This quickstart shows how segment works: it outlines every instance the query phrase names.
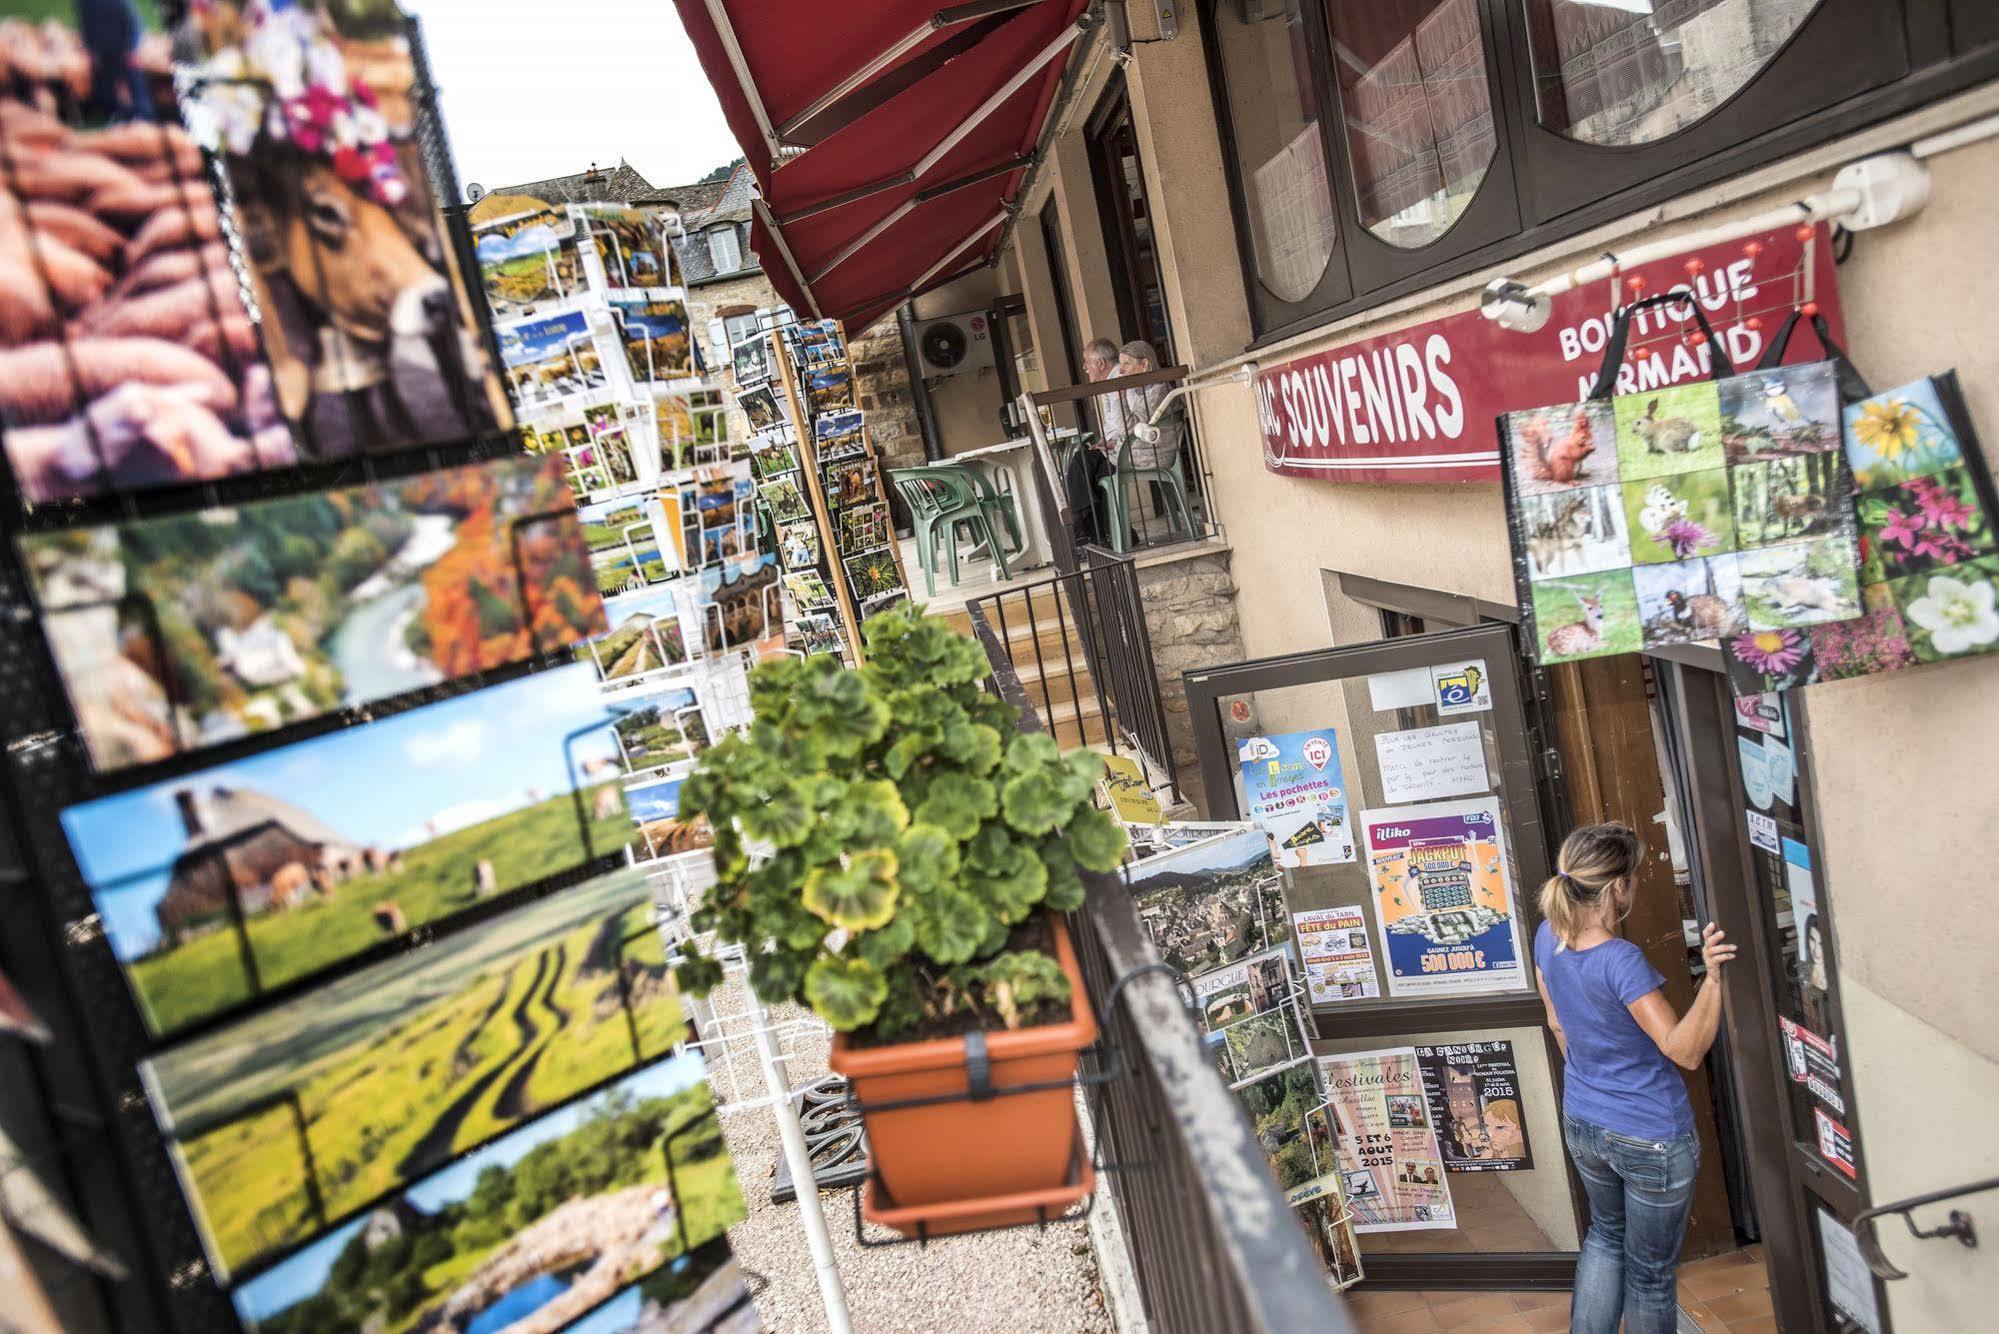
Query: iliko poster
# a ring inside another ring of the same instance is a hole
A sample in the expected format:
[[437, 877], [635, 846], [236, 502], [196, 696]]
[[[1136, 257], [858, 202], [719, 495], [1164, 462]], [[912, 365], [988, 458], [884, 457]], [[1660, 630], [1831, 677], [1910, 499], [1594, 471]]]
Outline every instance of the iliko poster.
[[1514, 989], [1522, 984], [1521, 947], [1496, 796], [1369, 810], [1360, 817], [1366, 862], [1375, 897], [1382, 949], [1391, 997], [1481, 993]]
[[1379, 987], [1363, 910], [1357, 904], [1293, 913], [1293, 924], [1310, 999], [1314, 1005], [1378, 997]]
[[1453, 1173], [1528, 1170], [1534, 1166], [1528, 1142], [1513, 1044], [1507, 1039], [1419, 1047], [1415, 1048], [1446, 1168]]
[[1247, 738], [1238, 743], [1238, 761], [1249, 817], [1271, 837], [1277, 865], [1291, 867], [1352, 862], [1355, 854], [1335, 730], [1329, 729]]
[[1357, 1232], [1445, 1229], [1456, 1227], [1454, 1207], [1419, 1068], [1416, 1048], [1402, 1047], [1324, 1057], [1320, 1062], [1337, 1131], [1339, 1168]]

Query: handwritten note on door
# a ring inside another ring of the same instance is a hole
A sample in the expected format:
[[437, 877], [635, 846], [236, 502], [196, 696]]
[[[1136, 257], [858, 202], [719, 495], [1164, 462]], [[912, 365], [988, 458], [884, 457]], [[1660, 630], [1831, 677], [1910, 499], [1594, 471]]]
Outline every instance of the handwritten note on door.
[[1379, 760], [1384, 802], [1403, 803], [1488, 791], [1490, 787], [1479, 723], [1467, 722], [1406, 731], [1379, 733], [1374, 738]]

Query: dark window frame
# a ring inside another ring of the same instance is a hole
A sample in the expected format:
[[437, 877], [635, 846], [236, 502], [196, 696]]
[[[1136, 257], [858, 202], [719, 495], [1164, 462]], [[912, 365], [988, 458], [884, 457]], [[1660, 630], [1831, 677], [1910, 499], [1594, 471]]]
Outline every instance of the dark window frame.
[[[1559, 242], [1999, 77], [1999, 12], [1987, 12], [1985, 0], [1824, 0], [1767, 66], [1712, 113], [1679, 133], [1649, 145], [1587, 148], [1540, 128], [1532, 97], [1534, 79], [1521, 0], [1477, 0], [1489, 51], [1495, 55], [1493, 100], [1499, 143], [1481, 188], [1453, 227], [1425, 248], [1402, 250], [1382, 243], [1360, 228], [1337, 85], [1330, 72], [1330, 38], [1323, 0], [1300, 0], [1338, 229], [1327, 273], [1307, 300], [1285, 304], [1262, 286], [1256, 274], [1247, 201], [1217, 30], [1217, 10], [1239, 0], [1203, 0], [1198, 9], [1253, 335], [1250, 349], [1262, 347]], [[1852, 67], [1879, 50], [1882, 21], [1895, 30], [1897, 75], [1829, 95], [1821, 64], [1828, 51], [1853, 54]], [[1554, 172], [1574, 174], [1580, 162], [1607, 164], [1616, 178], [1586, 198], [1547, 199]], [[1518, 223], [1509, 229], [1485, 215], [1516, 206]]]

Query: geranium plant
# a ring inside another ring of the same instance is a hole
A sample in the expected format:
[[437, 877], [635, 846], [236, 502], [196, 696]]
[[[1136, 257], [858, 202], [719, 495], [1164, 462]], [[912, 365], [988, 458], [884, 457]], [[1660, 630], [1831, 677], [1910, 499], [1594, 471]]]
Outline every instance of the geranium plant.
[[[754, 723], [708, 749], [682, 789], [681, 816], [705, 815], [714, 827], [717, 883], [693, 921], [696, 928], [748, 946], [751, 985], [766, 1003], [801, 1000], [835, 1028], [892, 1040], [966, 1021], [1017, 1028], [1069, 995], [1069, 981], [1045, 950], [1021, 947], [1017, 929], [1040, 909], [1073, 910], [1085, 900], [1080, 868], [1107, 872], [1120, 864], [1127, 844], [1123, 829], [1090, 801], [1104, 763], [1087, 750], [1064, 756], [1048, 736], [1016, 733], [1008, 706], [980, 688], [991, 668], [979, 644], [905, 604], [871, 618], [862, 628], [869, 661], [853, 670], [824, 655], [764, 663], [749, 678]], [[681, 985], [701, 995], [721, 980], [719, 964], [697, 954], [680, 967]]]

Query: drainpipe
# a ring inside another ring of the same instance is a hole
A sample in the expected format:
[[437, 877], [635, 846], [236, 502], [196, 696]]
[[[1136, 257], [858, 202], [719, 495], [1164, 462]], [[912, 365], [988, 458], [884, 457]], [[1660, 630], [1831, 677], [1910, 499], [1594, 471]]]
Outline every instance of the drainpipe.
[[922, 364], [918, 352], [913, 329], [912, 303], [905, 302], [897, 309], [897, 320], [906, 362], [910, 375], [913, 402], [923, 438], [925, 459], [940, 462], [944, 457], [933, 414], [927, 384], [921, 373]]

